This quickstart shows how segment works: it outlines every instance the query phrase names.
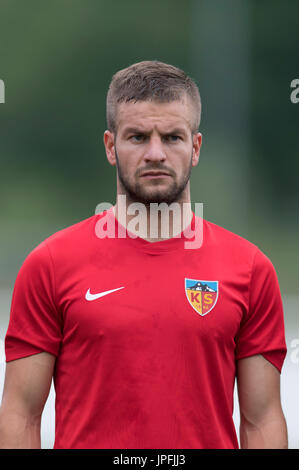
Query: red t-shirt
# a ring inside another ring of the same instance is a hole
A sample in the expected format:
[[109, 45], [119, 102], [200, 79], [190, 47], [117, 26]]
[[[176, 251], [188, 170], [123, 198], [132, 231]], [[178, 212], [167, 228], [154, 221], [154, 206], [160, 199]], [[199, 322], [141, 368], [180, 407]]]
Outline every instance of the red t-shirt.
[[[148, 242], [138, 237], [98, 238], [97, 229], [102, 217], [111, 217], [116, 230], [120, 227], [111, 210], [82, 221], [47, 238], [28, 255], [17, 276], [13, 294], [10, 320], [5, 342], [7, 362], [44, 351], [56, 356], [54, 380], [56, 403], [55, 448], [125, 448], [130, 449], [239, 448], [232, 415], [236, 360], [260, 353], [281, 372], [286, 351], [282, 303], [277, 277], [270, 261], [257, 247], [246, 240], [210, 222], [203, 221], [203, 244], [195, 249], [186, 249], [184, 236], [157, 242]], [[197, 219], [193, 216], [192, 227]]]

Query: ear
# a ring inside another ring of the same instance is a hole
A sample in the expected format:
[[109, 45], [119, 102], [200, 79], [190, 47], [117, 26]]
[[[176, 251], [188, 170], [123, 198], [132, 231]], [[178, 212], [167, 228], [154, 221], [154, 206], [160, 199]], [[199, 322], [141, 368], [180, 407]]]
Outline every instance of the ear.
[[196, 166], [198, 164], [199, 160], [200, 150], [202, 142], [202, 134], [198, 132], [192, 136], [193, 138], [193, 145], [192, 162], [192, 166]]
[[114, 133], [113, 133], [108, 130], [107, 129], [104, 133], [104, 144], [108, 161], [112, 166], [116, 166], [115, 146], [115, 137]]

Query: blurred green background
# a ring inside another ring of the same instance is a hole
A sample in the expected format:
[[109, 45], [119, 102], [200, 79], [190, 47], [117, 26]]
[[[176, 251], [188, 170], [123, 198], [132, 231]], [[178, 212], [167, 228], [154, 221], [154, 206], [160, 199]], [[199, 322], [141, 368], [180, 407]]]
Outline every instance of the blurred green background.
[[[252, 241], [269, 256], [276, 268], [286, 309], [287, 341], [299, 336], [298, 310], [299, 206], [299, 104], [293, 104], [290, 99], [292, 79], [299, 78], [298, 60], [299, 44], [299, 3], [295, 0], [225, 0], [126, 0], [25, 0], [0, 0], [0, 78], [5, 84], [5, 103], [0, 106], [0, 340], [4, 339], [9, 316], [9, 302], [16, 275], [25, 257], [42, 240], [58, 230], [91, 216], [99, 202], [115, 202], [115, 169], [109, 166], [104, 152], [103, 133], [106, 128], [105, 108], [106, 94], [112, 75], [118, 70], [138, 61], [157, 59], [183, 68], [198, 83], [203, 103], [201, 130], [203, 137], [200, 163], [192, 173], [192, 202], [204, 202], [204, 217]], [[288, 360], [288, 382], [284, 382], [287, 412], [291, 420], [294, 415], [290, 393], [298, 389], [298, 367]], [[292, 444], [299, 447], [298, 419], [293, 425]]]
[[102, 138], [105, 127], [105, 97], [112, 75], [119, 69], [144, 59], [158, 59], [181, 67], [195, 79], [201, 92], [203, 105], [201, 129], [203, 140], [200, 165], [194, 170], [192, 177], [192, 201], [204, 203], [204, 217], [242, 235], [258, 245], [272, 260], [276, 267], [283, 293], [298, 294], [298, 236], [299, 106], [290, 102], [290, 81], [298, 77], [299, 23], [299, 7], [297, 1], [288, 1], [287, 9], [281, 0], [251, 1], [187, 1], [173, 0], [155, 1], [49, 0], [0, 0], [0, 77], [5, 83], [5, 104], [0, 104], [0, 184], [0, 286], [11, 286], [23, 259], [36, 244], [55, 231], [92, 215], [98, 202], [115, 202], [115, 173], [106, 160]]

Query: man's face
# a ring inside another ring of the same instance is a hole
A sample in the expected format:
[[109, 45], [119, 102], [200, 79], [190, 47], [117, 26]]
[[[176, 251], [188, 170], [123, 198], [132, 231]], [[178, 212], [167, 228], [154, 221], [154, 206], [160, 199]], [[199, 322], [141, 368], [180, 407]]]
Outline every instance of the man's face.
[[158, 203], [163, 202], [170, 204], [175, 201], [181, 201], [186, 200], [186, 191], [189, 191], [189, 183], [191, 168], [197, 164], [201, 142], [201, 133], [192, 136], [191, 128], [192, 118], [192, 107], [186, 97], [185, 100], [162, 103], [151, 101], [121, 103], [118, 108], [117, 121], [118, 126], [116, 136], [108, 131], [105, 132], [104, 139], [108, 160], [117, 166], [118, 186], [118, 193], [125, 194], [133, 201], [140, 202], [146, 204], [154, 202]]

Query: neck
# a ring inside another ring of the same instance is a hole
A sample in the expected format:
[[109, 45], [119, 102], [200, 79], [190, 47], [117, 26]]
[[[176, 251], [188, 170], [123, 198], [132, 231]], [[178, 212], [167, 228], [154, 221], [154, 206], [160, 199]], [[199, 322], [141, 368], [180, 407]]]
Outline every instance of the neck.
[[126, 195], [122, 194], [118, 194], [116, 203], [113, 208], [113, 212], [120, 224], [127, 228], [128, 231], [150, 242], [161, 241], [180, 235], [190, 224], [193, 216], [191, 207], [190, 196], [179, 201], [176, 201], [171, 204], [163, 203], [150, 203], [147, 205], [137, 202], [130, 201]]

